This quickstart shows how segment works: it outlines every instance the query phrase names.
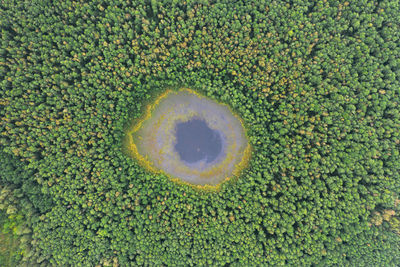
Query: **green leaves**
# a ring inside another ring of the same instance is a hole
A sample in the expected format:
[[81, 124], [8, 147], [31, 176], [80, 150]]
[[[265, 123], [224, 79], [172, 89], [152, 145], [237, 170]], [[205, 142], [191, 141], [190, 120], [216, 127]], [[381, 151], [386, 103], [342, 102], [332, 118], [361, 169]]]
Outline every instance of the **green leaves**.
[[[32, 5], [19, 1], [5, 1], [1, 19], [0, 56], [0, 149], [0, 184], [16, 185], [28, 199], [16, 201], [9, 209], [31, 204], [33, 242], [26, 259], [56, 265], [214, 265], [339, 265], [380, 266], [399, 265], [399, 236], [389, 229], [397, 224], [400, 170], [399, 159], [400, 128], [399, 95], [399, 1], [349, 1], [342, 3], [331, 1], [292, 1], [288, 3], [261, 1], [224, 2], [194, 1], [121, 1], [117, 0], [83, 4], [68, 0], [45, 8], [39, 0]], [[130, 117], [140, 118], [151, 96], [169, 88], [179, 88], [183, 86], [192, 87], [215, 99], [229, 104], [244, 118], [254, 150], [249, 169], [239, 178], [213, 194], [204, 194], [170, 182], [166, 177], [149, 174], [121, 151], [123, 133]], [[384, 214], [383, 210], [392, 210], [397, 214], [381, 224], [368, 226], [377, 212]]]

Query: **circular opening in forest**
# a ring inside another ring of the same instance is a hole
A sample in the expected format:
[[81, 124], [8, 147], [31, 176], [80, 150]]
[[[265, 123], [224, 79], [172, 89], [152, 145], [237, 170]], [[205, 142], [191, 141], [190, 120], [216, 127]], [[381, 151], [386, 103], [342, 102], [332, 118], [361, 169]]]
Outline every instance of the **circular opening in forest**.
[[240, 171], [246, 166], [250, 156], [250, 148], [242, 121], [228, 106], [217, 102], [199, 94], [192, 90], [184, 88], [178, 91], [168, 90], [156, 99], [147, 108], [147, 112], [142, 120], [136, 123], [129, 132], [129, 148], [133, 156], [137, 158], [145, 167], [154, 172], [163, 172], [175, 181], [186, 183], [200, 187], [216, 186], [234, 176], [238, 176]]
[[181, 160], [190, 163], [194, 163], [200, 161], [205, 161], [209, 163], [213, 162], [220, 154], [222, 150], [222, 144], [221, 135], [219, 131], [211, 129], [205, 121], [199, 118], [194, 118], [188, 121], [176, 123], [176, 143], [174, 147], [178, 153]]

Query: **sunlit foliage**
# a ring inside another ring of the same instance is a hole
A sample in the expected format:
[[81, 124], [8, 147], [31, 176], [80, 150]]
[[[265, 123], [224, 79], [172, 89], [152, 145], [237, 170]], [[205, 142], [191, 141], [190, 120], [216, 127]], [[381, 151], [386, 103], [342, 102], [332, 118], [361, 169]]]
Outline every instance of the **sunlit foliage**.
[[[28, 225], [31, 235], [32, 264], [59, 266], [216, 265], [279, 265], [302, 266], [309, 265], [400, 266], [399, 232], [400, 132], [400, 55], [399, 1], [390, 0], [318, 1], [208, 0], [198, 1], [135, 1], [127, 0], [81, 1], [5, 0], [0, 2], [0, 164], [0, 184], [14, 188], [24, 201], [31, 204]], [[123, 152], [124, 129], [132, 118], [140, 118], [152, 97], [171, 87], [188, 87], [232, 107], [247, 125], [249, 140], [254, 151], [248, 168], [236, 182], [224, 184], [218, 192], [202, 193], [188, 186], [175, 184], [164, 175], [152, 174]]]

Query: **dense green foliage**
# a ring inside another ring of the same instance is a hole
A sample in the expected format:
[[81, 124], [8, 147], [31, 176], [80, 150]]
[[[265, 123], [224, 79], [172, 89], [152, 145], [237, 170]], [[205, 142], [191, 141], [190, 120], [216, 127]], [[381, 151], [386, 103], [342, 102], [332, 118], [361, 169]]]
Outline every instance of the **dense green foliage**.
[[40, 266], [40, 264], [47, 265], [45, 261], [45, 256], [41, 255], [34, 245], [36, 241], [32, 239], [32, 231], [31, 227], [33, 223], [39, 219], [31, 203], [24, 196], [21, 190], [17, 188], [8, 186], [0, 186], [0, 266]]
[[15, 262], [20, 262], [20, 256], [22, 253], [18, 248], [18, 239], [13, 233], [16, 228], [17, 222], [18, 224], [20, 220], [22, 215], [16, 216], [10, 216], [10, 219], [4, 212], [0, 212], [0, 225], [2, 225], [2, 229], [0, 229], [0, 263], [6, 266], [9, 266]]
[[[0, 149], [0, 184], [13, 186], [31, 205], [28, 222], [32, 232], [31, 262], [58, 266], [179, 265], [309, 265], [400, 266], [399, 231], [398, 227], [400, 180], [400, 58], [400, 2], [393, 0], [371, 1], [364, 0], [344, 1], [228, 1], [136, 1], [124, 0], [102, 1], [5, 1], [0, 2]], [[144, 105], [154, 95], [168, 88], [186, 86], [232, 106], [245, 121], [254, 151], [249, 167], [237, 182], [225, 184], [219, 192], [207, 193], [174, 183], [165, 176], [148, 173], [122, 151], [125, 126], [144, 113]]]

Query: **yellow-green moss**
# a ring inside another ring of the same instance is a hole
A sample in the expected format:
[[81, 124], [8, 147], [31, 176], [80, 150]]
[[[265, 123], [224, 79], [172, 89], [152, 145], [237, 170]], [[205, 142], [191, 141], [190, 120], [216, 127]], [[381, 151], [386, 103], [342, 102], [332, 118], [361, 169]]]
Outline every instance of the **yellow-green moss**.
[[[153, 161], [157, 159], [151, 159], [147, 156], [139, 152], [138, 143], [144, 138], [137, 134], [142, 128], [146, 122], [151, 119], [155, 110], [160, 103], [172, 94], [178, 94], [182, 92], [197, 96], [198, 98], [210, 101], [204, 96], [193, 90], [186, 88], [182, 88], [178, 90], [167, 90], [160, 95], [151, 103], [147, 105], [143, 117], [135, 121], [126, 131], [126, 138], [124, 142], [127, 151], [129, 155], [137, 160], [140, 164], [142, 166], [151, 172], [158, 174], [163, 174], [170, 178], [172, 182], [191, 186], [197, 189], [210, 191], [219, 190], [223, 183], [235, 177], [240, 176], [241, 172], [248, 164], [251, 154], [251, 147], [247, 140], [247, 135], [244, 126], [243, 120], [236, 114], [232, 110], [228, 105], [212, 100], [215, 104], [220, 105], [228, 109], [230, 113], [235, 119], [239, 121], [242, 128], [245, 141], [245, 149], [239, 154], [242, 154], [240, 159], [226, 177], [221, 180], [218, 184], [212, 184], [208, 183], [202, 184], [193, 184], [187, 181], [182, 180], [182, 178], [171, 174], [157, 166]], [[186, 166], [177, 166], [183, 171], [190, 171], [192, 175], [197, 175], [203, 179], [209, 179], [217, 173], [226, 172], [227, 166], [226, 164], [233, 162], [236, 155], [232, 154], [236, 148], [235, 140], [231, 140], [232, 145], [229, 149], [225, 158], [222, 162], [215, 166], [211, 167], [205, 171], [198, 171], [191, 169]], [[195, 114], [185, 114], [173, 117], [174, 122], [175, 120], [185, 121]], [[164, 116], [169, 116], [164, 114], [158, 114], [159, 117], [154, 126], [158, 128], [164, 120]], [[171, 151], [172, 139], [168, 147], [165, 150]], [[161, 149], [159, 154], [168, 153]], [[157, 160], [162, 161], [162, 156], [161, 154]], [[169, 138], [174, 138], [173, 136], [169, 136]]]

